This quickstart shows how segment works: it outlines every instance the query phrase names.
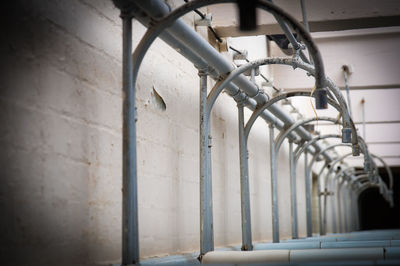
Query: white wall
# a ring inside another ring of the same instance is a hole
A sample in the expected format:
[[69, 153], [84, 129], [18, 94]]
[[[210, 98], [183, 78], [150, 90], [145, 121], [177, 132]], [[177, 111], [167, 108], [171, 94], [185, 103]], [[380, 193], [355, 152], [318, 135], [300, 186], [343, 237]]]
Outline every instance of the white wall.
[[[354, 71], [349, 77], [350, 95], [352, 111], [352, 115], [361, 136], [363, 136], [363, 129], [362, 125], [363, 117], [361, 100], [365, 99], [366, 141], [371, 152], [383, 157], [388, 164], [392, 166], [400, 165], [399, 151], [398, 147], [400, 142], [400, 113], [398, 102], [400, 98], [399, 55], [397, 51], [400, 44], [400, 27], [391, 27], [387, 28], [357, 30], [312, 34], [321, 52], [327, 76], [331, 78], [338, 86], [344, 88], [344, 79], [341, 67], [345, 65], [351, 65]], [[312, 89], [314, 78], [306, 76], [303, 70], [292, 71], [288, 66], [274, 66], [270, 68], [275, 78], [275, 86], [288, 90], [297, 89]], [[292, 99], [294, 105], [307, 117], [315, 116], [309, 99]], [[340, 133], [337, 126], [326, 126], [320, 125], [319, 130], [323, 133]], [[318, 110], [318, 116], [334, 116], [338, 113], [332, 108], [328, 110]], [[284, 56], [276, 45], [271, 44], [272, 56]], [[349, 158], [350, 163], [358, 166], [362, 166], [362, 158]], [[342, 94], [346, 97], [346, 92], [342, 89]]]
[[[1, 146], [0, 163], [2, 171], [0, 194], [2, 214], [1, 225], [1, 252], [7, 264], [69, 265], [74, 264], [104, 264], [121, 261], [122, 112], [121, 71], [121, 26], [119, 13], [108, 0], [76, 0], [72, 1], [13, 1], [1, 12], [5, 25], [3, 35], [8, 37], [1, 42], [1, 67], [0, 96]], [[138, 114], [138, 150], [140, 249], [142, 258], [153, 256], [195, 251], [199, 249], [199, 235], [198, 82], [197, 70], [190, 63], [161, 41], [156, 41], [142, 64], [137, 90]], [[212, 116], [214, 222], [216, 246], [239, 244], [241, 240], [240, 223], [239, 162], [236, 103], [224, 93], [217, 102]], [[271, 241], [271, 218], [268, 128], [264, 122], [258, 121], [251, 134], [249, 143], [251, 200], [254, 241]], [[280, 153], [279, 186], [280, 228], [281, 238], [290, 238], [290, 226], [289, 185], [287, 148], [285, 144]], [[300, 235], [305, 235], [304, 179], [301, 161], [298, 170], [298, 187]], [[154, 87], [166, 103], [166, 110], [162, 111], [153, 104], [152, 91]], [[133, 29], [135, 46], [145, 28], [134, 21]]]

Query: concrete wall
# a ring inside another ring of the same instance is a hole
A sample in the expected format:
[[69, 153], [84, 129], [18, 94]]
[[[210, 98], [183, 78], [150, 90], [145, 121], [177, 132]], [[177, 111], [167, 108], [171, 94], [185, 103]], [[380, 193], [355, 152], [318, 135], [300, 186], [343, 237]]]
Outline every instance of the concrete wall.
[[[9, 1], [7, 7], [0, 10], [2, 23], [0, 99], [1, 147], [0, 159], [1, 173], [0, 202], [2, 217], [0, 221], [1, 242], [0, 247], [1, 260], [7, 264], [67, 265], [78, 264], [105, 264], [121, 261], [121, 211], [122, 159], [121, 28], [119, 13], [108, 0], [34, 1]], [[139, 213], [141, 257], [145, 257], [195, 251], [199, 249], [199, 237], [198, 82], [197, 71], [190, 63], [161, 41], [156, 41], [141, 67], [137, 97], [139, 117], [138, 126]], [[240, 219], [239, 160], [236, 103], [224, 93], [216, 104], [212, 119], [213, 151], [213, 183], [215, 238], [216, 246], [239, 244], [241, 240]], [[250, 179], [253, 231], [254, 241], [270, 241], [272, 236], [270, 192], [268, 126], [259, 120], [250, 136]], [[280, 153], [279, 187], [280, 225], [282, 239], [291, 237], [287, 148], [285, 144]], [[305, 235], [304, 179], [301, 161], [298, 170], [298, 186], [300, 235]], [[146, 29], [134, 21], [134, 45]], [[167, 109], [162, 109], [156, 99], [154, 89], [163, 99]]]

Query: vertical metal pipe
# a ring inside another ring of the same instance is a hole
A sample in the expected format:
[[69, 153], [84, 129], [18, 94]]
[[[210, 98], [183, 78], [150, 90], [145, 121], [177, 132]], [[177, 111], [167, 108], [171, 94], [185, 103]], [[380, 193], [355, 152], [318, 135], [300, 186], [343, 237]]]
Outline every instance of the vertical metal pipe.
[[300, 0], [302, 13], [303, 20], [305, 27], [308, 32], [310, 32], [309, 24], [308, 22], [306, 10], [305, 4], [305, 0]]
[[311, 237], [312, 235], [312, 210], [311, 195], [312, 191], [311, 186], [311, 169], [308, 168], [308, 153], [306, 152], [304, 153], [305, 163], [305, 178], [306, 198], [306, 217], [307, 237]]
[[132, 16], [121, 14], [123, 29], [123, 63], [122, 68], [123, 80], [123, 90], [125, 97], [123, 97], [123, 187], [122, 192], [123, 196], [122, 241], [122, 264], [125, 265], [139, 263], [138, 211], [137, 186], [137, 171], [136, 148], [136, 119], [135, 90], [133, 85], [132, 58]]
[[240, 177], [241, 199], [241, 210], [242, 232], [242, 250], [252, 250], [252, 243], [251, 222], [250, 199], [249, 183], [248, 164], [248, 156], [247, 143], [244, 131], [244, 104], [240, 101], [237, 106], [238, 106], [239, 135], [240, 166]]
[[365, 100], [363, 97], [361, 101], [362, 107], [362, 116], [363, 132], [363, 139], [366, 140], [366, 125], [365, 120], [366, 122], [365, 113]]
[[255, 73], [255, 68], [252, 68], [251, 71], [251, 78], [252, 84], [253, 82], [256, 86]]
[[342, 215], [343, 210], [342, 205], [342, 194], [341, 187], [342, 189], [343, 180], [340, 184], [339, 182], [339, 186], [337, 190], [337, 194], [338, 210], [338, 225], [339, 233], [343, 232], [342, 221], [343, 216]]
[[323, 225], [322, 208], [322, 202], [321, 197], [324, 192], [323, 191], [321, 188], [321, 178], [322, 174], [328, 163], [326, 161], [324, 165], [322, 168], [319, 173], [317, 177], [318, 195], [318, 205], [319, 223], [319, 229], [320, 235], [324, 235], [325, 234]]
[[[300, 0], [302, 13], [303, 21], [304, 24], [307, 31], [310, 32], [309, 21], [308, 23], [306, 8], [305, 4], [305, 0]], [[308, 57], [310, 60], [311, 64], [313, 64], [313, 60], [311, 56], [309, 49], [308, 51]]]
[[325, 235], [327, 232], [327, 201], [328, 191], [327, 187], [328, 187], [326, 183], [327, 183], [328, 178], [325, 178], [324, 183], [324, 188], [325, 188], [323, 192], [324, 200], [324, 206], [323, 223], [323, 229]]
[[290, 176], [291, 184], [290, 188], [291, 192], [291, 210], [292, 230], [292, 238], [297, 240], [298, 236], [298, 230], [297, 209], [297, 197], [296, 178], [295, 159], [295, 155], [293, 149], [293, 142], [289, 140], [289, 151], [290, 171]]
[[348, 191], [345, 185], [344, 190], [344, 198], [343, 202], [344, 206], [343, 205], [344, 215], [344, 232], [348, 232], [349, 230], [348, 226], [349, 222], [348, 223], [349, 212], [348, 208], [349, 204], [348, 199], [349, 201], [348, 193]]
[[347, 96], [348, 109], [350, 117], [352, 116], [352, 112], [350, 96], [350, 92], [349, 89], [350, 91], [348, 84], [348, 75], [347, 70], [343, 70], [345, 83], [345, 87]]
[[269, 127], [270, 152], [270, 157], [271, 165], [270, 163], [271, 171], [271, 186], [272, 208], [272, 215], [273, 235], [273, 242], [275, 243], [279, 243], [279, 215], [278, 202], [277, 179], [277, 161], [275, 149], [274, 128], [272, 124]]
[[350, 231], [355, 231], [355, 210], [356, 212], [354, 201], [354, 193], [352, 193], [351, 188], [351, 182], [348, 189], [350, 198], [350, 213], [349, 211], [350, 217]]
[[[333, 233], [337, 233], [337, 229], [336, 216], [337, 215], [336, 210], [336, 198], [338, 193], [335, 193], [331, 195], [331, 202], [332, 208], [331, 206], [332, 215], [332, 219]], [[334, 191], [338, 191], [336, 189], [336, 179], [334, 178], [332, 178], [331, 185], [332, 189], [331, 187], [332, 192]]]
[[199, 132], [200, 140], [200, 255], [203, 255], [209, 251], [214, 250], [213, 221], [212, 182], [211, 177], [211, 166], [210, 151], [211, 147], [210, 128], [209, 124], [211, 119], [207, 115], [207, 71], [203, 69], [199, 69], [200, 85], [200, 134]]

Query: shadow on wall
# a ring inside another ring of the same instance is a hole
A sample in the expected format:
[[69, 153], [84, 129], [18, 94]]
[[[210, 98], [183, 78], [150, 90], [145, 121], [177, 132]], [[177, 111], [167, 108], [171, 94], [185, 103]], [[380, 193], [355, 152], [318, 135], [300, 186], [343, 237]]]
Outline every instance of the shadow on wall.
[[[394, 195], [394, 207], [390, 208], [389, 204], [386, 202], [380, 194], [378, 188], [370, 188], [366, 190], [360, 194], [358, 204], [359, 204], [360, 220], [360, 230], [389, 229], [400, 228], [400, 167], [393, 167], [392, 169], [393, 173], [394, 185], [393, 191]], [[388, 177], [386, 172], [384, 168], [379, 168], [379, 172], [384, 182], [388, 182]]]
[[[89, 66], [100, 61], [103, 55], [95, 53], [92, 47], [67, 30], [65, 25], [85, 28], [86, 21], [81, 20], [83, 1], [27, 1], [19, 0], [5, 2], [0, 10], [1, 39], [0, 44], [0, 174], [0, 260], [2, 265], [80, 265], [92, 260], [107, 261], [120, 260], [120, 231], [110, 229], [110, 220], [120, 228], [121, 220], [120, 157], [120, 130], [112, 130], [113, 124], [109, 124], [105, 134], [97, 129], [107, 127], [100, 124], [97, 128], [92, 123], [102, 111], [112, 100], [121, 103], [120, 97], [108, 96], [109, 102], [103, 100], [100, 92], [103, 88], [95, 82], [101, 82], [102, 76], [116, 75], [104, 87], [112, 85], [120, 92], [120, 64], [112, 60], [96, 68]], [[98, 194], [103, 193], [104, 181], [113, 177], [118, 179], [115, 184], [109, 184], [103, 199]], [[116, 108], [116, 113], [115, 124], [121, 124], [120, 109]], [[104, 72], [102, 66], [106, 66], [116, 70]], [[105, 164], [107, 156], [114, 159]], [[106, 196], [111, 190], [115, 197]], [[98, 218], [107, 213], [106, 220]], [[107, 234], [113, 234], [112, 239], [107, 239]], [[102, 203], [108, 198], [108, 205]], [[111, 247], [107, 251], [102, 246]], [[93, 252], [97, 258], [91, 258]], [[53, 21], [58, 19], [59, 24]]]

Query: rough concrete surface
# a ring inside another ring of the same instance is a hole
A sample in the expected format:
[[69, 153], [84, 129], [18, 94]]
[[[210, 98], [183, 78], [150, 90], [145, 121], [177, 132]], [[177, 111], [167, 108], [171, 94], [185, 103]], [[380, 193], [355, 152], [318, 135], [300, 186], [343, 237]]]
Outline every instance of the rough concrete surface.
[[[116, 263], [121, 261], [122, 110], [121, 73], [121, 25], [118, 12], [109, 0], [54, 0], [8, 1], [0, 12], [2, 39], [0, 43], [1, 72], [0, 85], [0, 141], [1, 145], [0, 162], [1, 175], [0, 198], [0, 260], [10, 265], [92, 265]], [[199, 249], [199, 236], [198, 83], [197, 72], [193, 65], [161, 41], [156, 41], [142, 64], [137, 90], [138, 113], [138, 157], [140, 248], [142, 258], [195, 251]], [[216, 104], [212, 119], [213, 151], [213, 184], [215, 244], [221, 246], [237, 244], [241, 242], [240, 221], [239, 158], [236, 103], [224, 93]], [[249, 140], [251, 203], [254, 241], [271, 240], [271, 227], [268, 126], [260, 120], [255, 126]], [[279, 155], [280, 162], [286, 163], [280, 168], [279, 193], [281, 238], [290, 238], [290, 211], [288, 191], [289, 183], [286, 145]], [[305, 235], [304, 172], [301, 161], [298, 170], [299, 226], [300, 235]], [[135, 21], [133, 28], [134, 46], [146, 29]], [[152, 98], [153, 86], [165, 104], [165, 111], [154, 105]]]

